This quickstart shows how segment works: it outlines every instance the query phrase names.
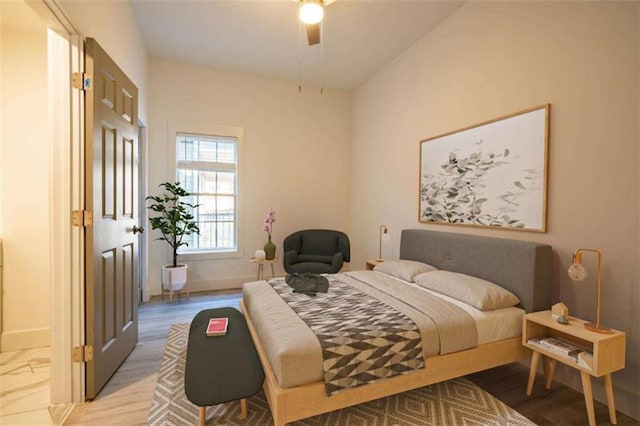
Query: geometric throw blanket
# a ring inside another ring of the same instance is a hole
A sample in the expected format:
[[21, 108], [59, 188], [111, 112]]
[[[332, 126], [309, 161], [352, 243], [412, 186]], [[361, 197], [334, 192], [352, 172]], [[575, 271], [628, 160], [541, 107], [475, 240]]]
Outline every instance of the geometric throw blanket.
[[[536, 425], [465, 378], [457, 378], [395, 395], [294, 422], [288, 426], [430, 426], [485, 425], [535, 426]], [[146, 423], [151, 426], [175, 426], [194, 425], [198, 423], [198, 408], [188, 401], [184, 393], [184, 370], [189, 324], [173, 324], [170, 331]], [[207, 426], [271, 426], [273, 422], [264, 393], [261, 391], [248, 399], [248, 419], [239, 419], [240, 405], [237, 401], [206, 407]]]
[[331, 277], [328, 293], [319, 293], [313, 297], [293, 292], [292, 288], [286, 284], [284, 278], [270, 279], [269, 283], [282, 298], [314, 332], [318, 338], [322, 348], [325, 386], [327, 395], [332, 395], [340, 391], [374, 382], [382, 379], [404, 374], [416, 369], [424, 368], [424, 360], [419, 329], [413, 321], [401, 312], [372, 296], [366, 294], [346, 283]]

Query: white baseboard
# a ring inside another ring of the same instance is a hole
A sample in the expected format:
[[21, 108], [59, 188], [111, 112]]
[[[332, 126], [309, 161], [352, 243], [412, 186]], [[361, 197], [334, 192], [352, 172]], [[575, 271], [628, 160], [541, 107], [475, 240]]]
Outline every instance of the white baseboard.
[[51, 331], [48, 327], [46, 328], [3, 332], [0, 337], [0, 352], [14, 351], [42, 347], [50, 346], [51, 342]]
[[189, 281], [189, 290], [193, 292], [204, 291], [235, 289], [241, 289], [244, 283], [257, 280], [255, 276], [246, 276], [242, 277], [237, 277], [214, 280]]
[[53, 424], [57, 426], [60, 425], [64, 425], [66, 421], [70, 416], [76, 404], [72, 403], [66, 404], [58, 404], [49, 406], [48, 410], [52, 420]]
[[[243, 284], [247, 282], [256, 281], [256, 275], [252, 275], [250, 276], [234, 277], [221, 279], [205, 280], [200, 280], [196, 281], [189, 279], [188, 283], [190, 292], [197, 292], [221, 290], [237, 289], [240, 290]], [[156, 288], [153, 292], [152, 296], [157, 296], [161, 295], [160, 284], [158, 282]]]

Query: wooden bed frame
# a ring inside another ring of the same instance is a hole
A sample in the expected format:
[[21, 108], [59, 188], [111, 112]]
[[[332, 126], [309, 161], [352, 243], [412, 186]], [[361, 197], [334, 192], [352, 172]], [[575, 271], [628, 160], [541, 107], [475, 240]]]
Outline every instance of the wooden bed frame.
[[[240, 304], [265, 373], [265, 381], [263, 386], [274, 421], [274, 426], [283, 426], [290, 422], [351, 406], [517, 361], [530, 354], [522, 345], [520, 336], [453, 353], [425, 358], [425, 368], [341, 392], [330, 396], [326, 395], [325, 383], [321, 381], [289, 388], [280, 387], [248, 311], [242, 300]], [[403, 230], [400, 258], [421, 261], [443, 269], [470, 274], [498, 283], [516, 294], [527, 312], [549, 308], [550, 300], [551, 247], [546, 245], [519, 241], [419, 230]], [[504, 267], [499, 271], [491, 269], [497, 259], [493, 256], [498, 256], [498, 262]], [[482, 249], [469, 258], [469, 249]], [[500, 281], [504, 276], [509, 283]]]

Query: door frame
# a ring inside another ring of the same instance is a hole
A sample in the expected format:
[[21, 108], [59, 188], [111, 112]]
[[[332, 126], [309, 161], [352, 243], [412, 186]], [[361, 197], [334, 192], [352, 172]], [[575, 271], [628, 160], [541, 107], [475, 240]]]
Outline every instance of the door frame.
[[51, 405], [68, 405], [67, 414], [75, 403], [84, 402], [84, 364], [72, 362], [72, 348], [84, 344], [84, 234], [82, 229], [71, 225], [72, 210], [81, 210], [84, 205], [84, 162], [83, 158], [84, 124], [84, 97], [81, 91], [71, 88], [71, 75], [84, 69], [83, 38], [69, 20], [56, 0], [24, 0], [41, 17], [48, 27], [60, 36], [48, 42], [48, 61], [53, 64], [48, 86], [51, 114], [51, 136], [50, 147], [51, 169], [50, 174], [51, 252], [52, 275], [51, 288]]
[[[148, 166], [147, 162], [148, 154], [148, 129], [143, 121], [138, 119], [139, 134], [138, 137], [138, 181], [139, 219], [140, 226], [145, 226], [148, 217], [146, 205], [146, 199], [148, 192]], [[140, 288], [140, 295], [139, 304], [144, 303], [149, 301], [151, 297], [148, 276], [148, 267], [149, 243], [151, 229], [147, 229], [141, 236], [139, 241], [138, 284]]]

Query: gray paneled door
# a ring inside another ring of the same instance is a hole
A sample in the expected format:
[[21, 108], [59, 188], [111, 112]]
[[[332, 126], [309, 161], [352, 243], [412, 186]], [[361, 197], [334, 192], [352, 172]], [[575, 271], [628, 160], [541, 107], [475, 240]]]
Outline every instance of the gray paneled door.
[[86, 274], [85, 301], [86, 342], [93, 349], [93, 360], [86, 362], [86, 399], [93, 399], [137, 344], [138, 336], [137, 308], [138, 304], [137, 280], [138, 248], [137, 222], [139, 217], [138, 200], [138, 90], [117, 65], [93, 39], [87, 39], [85, 48], [86, 72], [93, 80], [92, 87], [85, 91], [85, 162], [86, 166], [85, 187], [86, 207], [93, 213], [93, 225], [86, 226], [85, 255]]

